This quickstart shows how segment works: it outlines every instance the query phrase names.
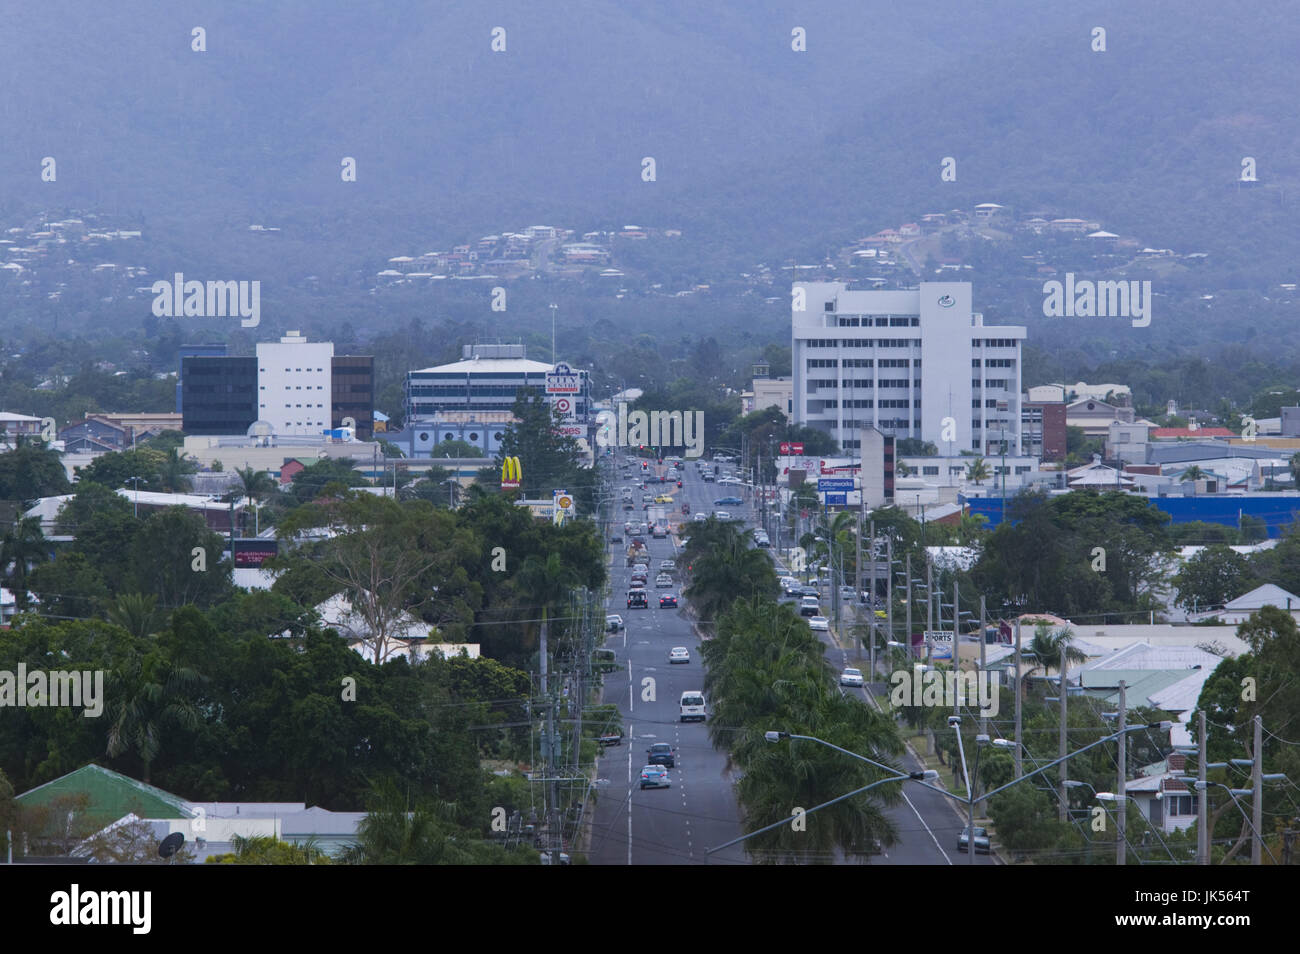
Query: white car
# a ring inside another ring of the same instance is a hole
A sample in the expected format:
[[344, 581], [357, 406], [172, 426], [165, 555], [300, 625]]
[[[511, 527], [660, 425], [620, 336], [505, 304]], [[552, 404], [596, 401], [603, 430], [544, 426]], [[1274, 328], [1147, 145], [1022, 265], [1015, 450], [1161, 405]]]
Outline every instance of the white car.
[[672, 571], [676, 569], [675, 562], [674, 560], [662, 560], [659, 566], [659, 570], [662, 572]]
[[675, 647], [670, 650], [668, 661], [673, 664], [680, 663], [690, 663], [690, 652], [684, 647]]
[[809, 619], [810, 628], [814, 631], [829, 631], [829, 618], [822, 616], [815, 616]]
[[719, 510], [714, 512], [714, 517], [719, 520], [731, 520], [731, 514], [727, 511]]
[[695, 522], [705, 522], [708, 518], [706, 514], [702, 513], [697, 513], [693, 515], [692, 520]]
[[847, 668], [841, 673], [840, 682], [841, 685], [861, 687], [865, 684], [862, 672], [858, 669], [854, 668]]
[[732, 476], [719, 477], [718, 484], [727, 484], [742, 485], [743, 481], [739, 478]]

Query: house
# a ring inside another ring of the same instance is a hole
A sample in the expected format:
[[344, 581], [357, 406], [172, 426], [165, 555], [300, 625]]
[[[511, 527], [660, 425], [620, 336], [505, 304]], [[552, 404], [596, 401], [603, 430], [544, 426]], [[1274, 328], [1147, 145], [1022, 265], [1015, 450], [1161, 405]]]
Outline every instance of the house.
[[1176, 752], [1170, 754], [1167, 759], [1139, 769], [1139, 778], [1125, 781], [1126, 794], [1133, 798], [1148, 823], [1165, 835], [1190, 827], [1197, 819], [1197, 798], [1179, 778], [1187, 774], [1186, 755]]
[[[1081, 427], [1087, 437], [1107, 437], [1111, 422], [1134, 423], [1136, 413], [1132, 407], [1126, 407], [1091, 398], [1076, 401], [1066, 406], [1066, 427]], [[1034, 389], [1030, 389], [1031, 399]]]
[[1269, 583], [1260, 586], [1226, 603], [1221, 610], [1209, 610], [1195, 614], [1189, 614], [1189, 620], [1197, 620], [1218, 617], [1223, 623], [1237, 625], [1245, 621], [1254, 613], [1266, 606], [1272, 606], [1290, 613], [1300, 623], [1300, 597], [1274, 584]]
[[[123, 825], [139, 821], [149, 828], [158, 842], [174, 832], [184, 835], [186, 848], [195, 854], [195, 863], [204, 863], [209, 856], [233, 853], [236, 838], [268, 837], [301, 844], [310, 841], [334, 858], [357, 839], [357, 832], [366, 812], [333, 812], [301, 802], [194, 802], [92, 763], [17, 796], [15, 800], [27, 810], [46, 807], [67, 812], [67, 818], [50, 819], [51, 826], [65, 831], [78, 829], [87, 834], [68, 854], [75, 858], [89, 854], [93, 839]], [[70, 811], [69, 800], [83, 796], [89, 803], [79, 816]]]
[[129, 443], [128, 429], [101, 418], [90, 417], [66, 426], [58, 431], [58, 438], [64, 442], [65, 450], [75, 452], [91, 449], [106, 448], [110, 450], [120, 450]]
[[1093, 461], [1089, 464], [1066, 471], [1066, 480], [1069, 490], [1086, 489], [1102, 491], [1115, 490], [1129, 491], [1134, 488], [1135, 482], [1133, 478], [1110, 466], [1102, 463], [1098, 455], [1093, 455]]

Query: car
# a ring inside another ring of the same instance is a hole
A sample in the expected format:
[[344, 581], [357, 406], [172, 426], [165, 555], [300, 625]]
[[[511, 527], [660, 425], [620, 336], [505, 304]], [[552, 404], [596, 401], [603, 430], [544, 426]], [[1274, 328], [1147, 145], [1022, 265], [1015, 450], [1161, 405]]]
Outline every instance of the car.
[[[974, 834], [975, 853], [989, 853], [991, 848], [986, 828], [976, 826], [973, 830]], [[958, 851], [967, 851], [968, 837], [971, 829], [964, 827], [958, 838]]]
[[656, 578], [656, 588], [672, 588], [673, 582], [671, 575], [661, 573]]
[[739, 506], [743, 504], [743, 500], [741, 498], [734, 496], [727, 496], [725, 497], [719, 498], [714, 501], [714, 506]]
[[713, 515], [717, 520], [728, 520], [732, 519], [731, 515], [728, 511], [722, 510], [716, 510]]
[[801, 586], [798, 596], [819, 599], [820, 597], [820, 591], [816, 586], [808, 585]]
[[860, 687], [864, 685], [864, 678], [862, 673], [859, 669], [853, 668], [845, 668], [840, 677], [840, 684], [847, 686], [855, 686]]
[[640, 587], [643, 588], [646, 584], [648, 579], [647, 574], [641, 572], [637, 573], [633, 573], [630, 578], [630, 585], [634, 588]]
[[659, 742], [654, 744], [646, 750], [648, 754], [647, 762], [651, 765], [661, 765], [671, 768], [675, 768], [675, 758], [673, 750], [669, 743]]
[[822, 616], [813, 616], [809, 621], [810, 628], [814, 631], [829, 631], [829, 618]]
[[706, 514], [702, 513], [695, 513], [692, 518], [693, 522], [705, 522], [708, 518]]
[[687, 647], [675, 647], [670, 650], [668, 661], [672, 664], [682, 663], [687, 664], [690, 662], [690, 655]]
[[672, 593], [669, 593], [661, 595], [659, 603], [660, 608], [678, 608], [678, 600], [676, 595]]
[[676, 487], [679, 488], [679, 489], [683, 487], [683, 483], [680, 479], [676, 481]]
[[786, 597], [797, 597], [801, 595], [802, 585], [798, 581], [791, 578], [787, 578], [781, 581]]
[[675, 560], [667, 559], [660, 562], [659, 569], [662, 572], [672, 571], [676, 569]]
[[610, 540], [611, 543], [619, 544], [623, 544], [623, 534], [615, 530], [611, 535]]
[[603, 747], [610, 746], [620, 746], [623, 739], [622, 731], [613, 731], [603, 734], [597, 738], [598, 744]]
[[743, 485], [743, 482], [740, 478], [729, 475], [719, 479], [716, 483], [723, 484]]
[[856, 596], [854, 588], [850, 586], [840, 586], [840, 600], [847, 602], [852, 602]]
[[654, 502], [654, 495], [647, 493], [643, 493], [641, 499], [642, 503], [649, 503]]
[[707, 716], [706, 701], [701, 690], [689, 690], [682, 692], [680, 700], [680, 718], [681, 722], [694, 721], [706, 721]]
[[809, 618], [821, 616], [821, 609], [818, 603], [814, 602], [811, 603], [803, 602], [798, 610], [801, 617]]
[[640, 786], [641, 790], [648, 788], [671, 787], [668, 770], [660, 765], [647, 765], [643, 767], [640, 779]]
[[656, 504], [671, 504], [673, 500], [672, 496], [667, 494], [660, 494], [653, 499]]
[[702, 475], [702, 480], [705, 482], [716, 482], [716, 477], [712, 473], [706, 472]]
[[635, 608], [640, 609], [644, 609], [648, 608], [648, 602], [646, 590], [641, 589], [630, 589], [627, 595], [627, 609]]
[[616, 614], [609, 614], [606, 618], [606, 632], [617, 632], [623, 629], [625, 625], [621, 616]]

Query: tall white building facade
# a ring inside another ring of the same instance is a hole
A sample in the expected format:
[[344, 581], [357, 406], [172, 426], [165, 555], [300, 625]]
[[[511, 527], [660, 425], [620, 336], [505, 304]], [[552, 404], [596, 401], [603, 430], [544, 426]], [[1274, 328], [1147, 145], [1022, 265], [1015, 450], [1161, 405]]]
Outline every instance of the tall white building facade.
[[290, 331], [277, 342], [259, 342], [256, 349], [258, 369], [258, 419], [269, 422], [277, 435], [320, 435], [323, 429], [331, 428], [333, 342], [310, 342], [297, 331]]
[[999, 453], [1004, 439], [1012, 450], [1019, 448], [1023, 326], [984, 326], [982, 315], [972, 311], [971, 283], [921, 283], [916, 290], [855, 291], [842, 282], [798, 282], [792, 288], [792, 342], [794, 422], [826, 431], [848, 454], [860, 449], [859, 429], [871, 426], [898, 439], [917, 438], [934, 443], [941, 454], [957, 455], [964, 449], [983, 455]]

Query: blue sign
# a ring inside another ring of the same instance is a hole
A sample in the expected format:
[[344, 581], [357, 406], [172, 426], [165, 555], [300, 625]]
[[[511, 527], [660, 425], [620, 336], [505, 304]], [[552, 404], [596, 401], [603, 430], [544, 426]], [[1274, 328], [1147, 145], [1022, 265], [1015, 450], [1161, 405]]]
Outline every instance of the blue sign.
[[837, 505], [847, 506], [847, 493], [827, 493], [825, 496], [825, 502], [826, 506]]
[[818, 478], [818, 492], [824, 492], [830, 491], [843, 492], [852, 491], [854, 488], [854, 478], [850, 477], [846, 478]]

